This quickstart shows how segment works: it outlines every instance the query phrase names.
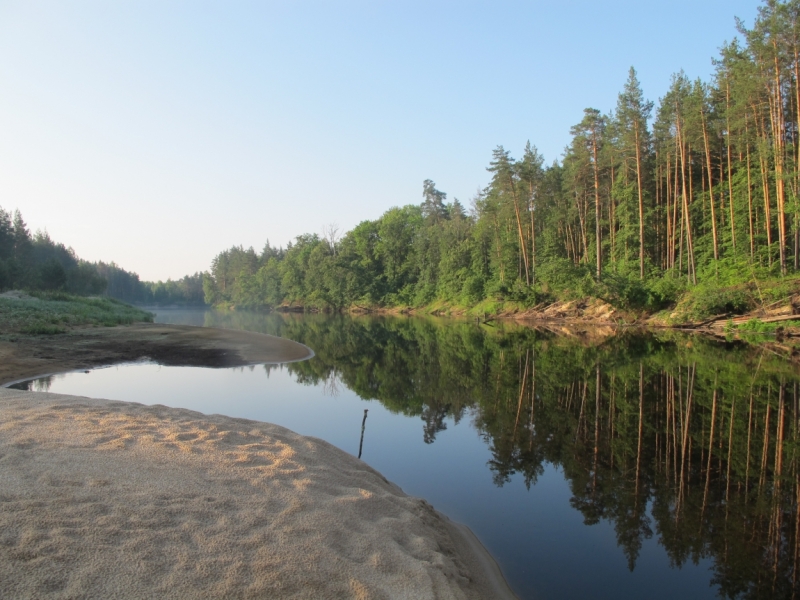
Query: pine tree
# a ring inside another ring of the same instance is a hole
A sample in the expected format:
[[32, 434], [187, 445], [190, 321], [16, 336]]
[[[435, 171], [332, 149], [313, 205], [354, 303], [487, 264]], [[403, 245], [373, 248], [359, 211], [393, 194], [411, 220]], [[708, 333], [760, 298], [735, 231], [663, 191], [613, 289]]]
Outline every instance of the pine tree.
[[493, 159], [487, 170], [494, 173], [492, 184], [495, 188], [510, 196], [512, 201], [516, 219], [517, 230], [519, 241], [519, 251], [523, 261], [526, 284], [530, 286], [529, 260], [525, 240], [520, 204], [520, 191], [518, 187], [519, 174], [515, 163], [508, 153], [502, 146], [498, 146], [493, 153]]
[[615, 115], [618, 126], [623, 165], [627, 165], [628, 161], [632, 159], [635, 165], [639, 222], [639, 249], [640, 279], [645, 277], [645, 182], [649, 174], [646, 170], [651, 151], [651, 142], [647, 124], [653, 108], [653, 103], [645, 100], [634, 68], [630, 67], [629, 75], [623, 91], [619, 96]]
[[531, 274], [530, 283], [535, 285], [536, 279], [535, 271], [536, 267], [536, 219], [537, 203], [544, 175], [543, 165], [544, 159], [539, 153], [536, 147], [531, 145], [528, 141], [522, 158], [518, 165], [520, 178], [524, 184], [528, 199], [527, 206], [530, 218], [530, 266]]
[[588, 162], [592, 177], [595, 213], [596, 271], [596, 279], [600, 282], [602, 267], [601, 205], [600, 194], [600, 166], [599, 157], [605, 142], [606, 118], [602, 116], [599, 110], [587, 107], [584, 111], [584, 118], [580, 123], [572, 128], [571, 133], [574, 137], [573, 147], [577, 146], [581, 148], [584, 160]]
[[447, 194], [436, 189], [435, 184], [432, 180], [426, 179], [423, 183], [423, 203], [422, 208], [424, 217], [432, 219], [436, 223], [447, 217], [447, 210], [444, 204]]

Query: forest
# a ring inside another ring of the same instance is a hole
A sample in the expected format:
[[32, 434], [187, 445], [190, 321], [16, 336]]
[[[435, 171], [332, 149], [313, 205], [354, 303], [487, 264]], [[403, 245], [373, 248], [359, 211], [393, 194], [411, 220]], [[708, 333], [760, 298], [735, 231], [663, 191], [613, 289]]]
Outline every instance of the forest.
[[517, 159], [501, 145], [493, 150], [487, 168], [491, 181], [465, 204], [438, 189], [432, 179], [422, 182], [422, 203], [392, 208], [375, 220], [365, 220], [346, 233], [329, 224], [322, 233], [299, 235], [284, 248], [266, 244], [260, 252], [237, 245], [217, 254], [208, 271], [165, 282], [148, 282], [112, 263], [88, 263], [41, 231], [31, 236], [20, 214], [0, 210], [0, 289], [21, 288], [62, 290], [80, 294], [103, 294], [138, 304], [205, 304], [230, 307], [322, 311], [386, 308], [471, 309], [480, 313], [539, 306], [553, 301], [595, 297], [619, 308], [651, 313], [691, 300], [700, 306], [695, 315], [739, 314], [800, 291], [800, 0], [763, 0], [752, 28], [737, 20], [738, 36], [720, 47], [709, 81], [691, 80], [681, 71], [673, 75], [667, 93], [656, 103], [645, 99], [633, 67], [610, 113], [587, 107], [570, 131], [570, 140], [561, 158], [549, 164], [530, 141]]
[[198, 273], [175, 281], [144, 282], [140, 280], [138, 275], [127, 271], [113, 263], [91, 262], [79, 258], [73, 249], [52, 240], [47, 232], [38, 231], [32, 235], [20, 212], [11, 213], [0, 207], [0, 291], [11, 289], [51, 292], [65, 292], [81, 296], [104, 294], [117, 299], [138, 304], [203, 305], [202, 273]]
[[341, 236], [334, 225], [321, 234], [302, 234], [285, 248], [264, 247], [261, 253], [238, 246], [218, 253], [203, 281], [207, 304], [249, 307], [298, 307], [321, 310], [382, 307], [465, 306], [506, 302], [527, 306], [568, 297], [599, 297], [614, 305], [654, 311], [674, 304], [682, 295], [717, 290], [714, 311], [740, 312], [764, 300], [762, 290], [770, 281], [795, 282], [800, 261], [800, 0], [765, 0], [751, 29], [737, 19], [738, 37], [722, 45], [709, 81], [691, 80], [681, 71], [673, 75], [667, 93], [655, 103], [645, 99], [633, 67], [611, 113], [588, 107], [570, 131], [571, 138], [562, 158], [549, 164], [530, 142], [516, 159], [502, 145], [494, 149], [488, 165], [491, 181], [465, 206], [425, 180], [420, 204], [393, 208], [374, 221], [366, 220]]

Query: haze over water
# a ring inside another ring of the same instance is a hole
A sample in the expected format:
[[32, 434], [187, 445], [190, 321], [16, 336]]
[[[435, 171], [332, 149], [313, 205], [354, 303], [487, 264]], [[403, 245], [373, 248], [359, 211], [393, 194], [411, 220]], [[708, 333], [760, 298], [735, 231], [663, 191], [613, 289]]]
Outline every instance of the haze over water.
[[493, 554], [520, 598], [791, 598], [797, 596], [798, 545], [798, 380], [791, 365], [769, 354], [669, 333], [662, 336], [629, 333], [612, 337], [602, 330], [568, 337], [503, 323], [493, 327], [451, 320], [380, 318], [165, 310], [158, 313], [158, 321], [245, 329], [280, 335], [309, 345], [317, 354], [312, 360], [288, 365], [219, 370], [132, 365], [51, 378], [29, 385], [50, 391], [168, 405], [278, 423], [303, 434], [318, 436], [357, 456], [364, 410], [368, 408], [362, 458], [411, 495], [421, 496], [450, 518], [468, 525]]

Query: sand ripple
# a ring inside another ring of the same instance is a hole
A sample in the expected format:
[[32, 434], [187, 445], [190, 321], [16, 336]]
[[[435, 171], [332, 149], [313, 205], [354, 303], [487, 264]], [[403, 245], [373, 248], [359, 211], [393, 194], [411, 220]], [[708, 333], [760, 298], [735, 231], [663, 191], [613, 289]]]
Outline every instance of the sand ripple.
[[0, 597], [7, 598], [467, 598], [496, 597], [498, 583], [481, 571], [484, 566], [450, 524], [424, 501], [408, 496], [364, 463], [319, 439], [304, 437], [276, 425], [172, 408], [0, 389]]

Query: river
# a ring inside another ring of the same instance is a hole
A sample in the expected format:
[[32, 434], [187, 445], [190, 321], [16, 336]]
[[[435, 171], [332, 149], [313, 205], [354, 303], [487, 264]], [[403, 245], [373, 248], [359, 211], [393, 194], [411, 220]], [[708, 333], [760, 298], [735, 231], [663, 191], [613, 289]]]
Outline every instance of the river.
[[278, 423], [300, 433], [320, 437], [367, 462], [412, 495], [423, 497], [450, 518], [468, 525], [491, 552], [520, 598], [794, 598], [798, 593], [799, 472], [798, 375], [794, 365], [766, 351], [671, 333], [573, 331], [571, 335], [507, 323], [478, 324], [474, 322], [431, 318], [363, 317], [158, 309], [157, 322], [247, 329], [282, 336], [310, 345], [317, 356], [304, 362], [233, 369], [168, 368], [150, 364], [127, 365], [55, 376], [22, 384], [26, 388], [172, 406]]

